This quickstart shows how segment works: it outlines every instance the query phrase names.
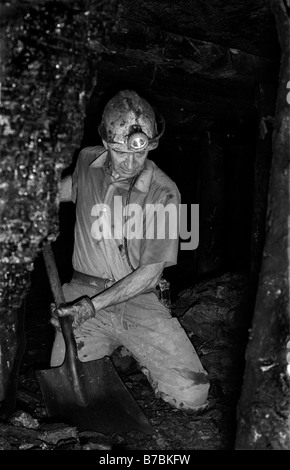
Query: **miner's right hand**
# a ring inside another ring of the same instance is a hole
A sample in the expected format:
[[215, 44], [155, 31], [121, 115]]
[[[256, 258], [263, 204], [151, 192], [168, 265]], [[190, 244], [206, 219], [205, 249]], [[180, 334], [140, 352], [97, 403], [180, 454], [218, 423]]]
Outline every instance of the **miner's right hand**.
[[72, 303], [67, 304], [63, 306], [59, 306], [52, 311], [51, 323], [56, 329], [61, 330], [59, 321], [59, 317], [71, 316], [73, 319], [72, 328], [78, 328], [87, 320], [95, 316], [95, 310], [93, 304], [91, 300], [88, 296], [85, 296]]

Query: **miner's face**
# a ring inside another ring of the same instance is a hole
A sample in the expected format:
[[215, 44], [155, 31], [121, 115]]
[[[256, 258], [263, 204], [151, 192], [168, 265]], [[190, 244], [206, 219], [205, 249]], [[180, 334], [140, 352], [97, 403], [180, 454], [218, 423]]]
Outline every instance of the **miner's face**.
[[120, 177], [125, 178], [131, 178], [138, 174], [143, 168], [148, 154], [148, 150], [146, 150], [135, 152], [117, 151], [113, 149], [107, 143], [106, 147], [108, 151], [109, 156], [112, 167], [112, 175], [116, 178]]

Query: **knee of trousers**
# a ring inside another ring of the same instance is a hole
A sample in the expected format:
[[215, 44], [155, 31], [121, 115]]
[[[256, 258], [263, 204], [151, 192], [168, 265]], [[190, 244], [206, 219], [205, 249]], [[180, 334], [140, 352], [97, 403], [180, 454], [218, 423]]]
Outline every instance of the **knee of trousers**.
[[147, 377], [154, 390], [156, 397], [160, 398], [175, 408], [187, 410], [199, 410], [205, 408], [208, 404], [208, 394], [210, 386], [208, 375], [205, 371], [195, 372], [187, 370], [187, 372], [183, 369], [180, 375], [175, 374], [171, 376], [165, 376], [152, 378], [151, 374], [147, 369], [143, 368], [143, 372]]

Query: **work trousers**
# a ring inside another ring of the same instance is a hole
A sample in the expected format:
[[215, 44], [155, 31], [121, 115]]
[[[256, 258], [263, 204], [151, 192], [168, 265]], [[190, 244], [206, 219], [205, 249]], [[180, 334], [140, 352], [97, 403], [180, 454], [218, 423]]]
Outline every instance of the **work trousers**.
[[[139, 295], [132, 299], [96, 312], [95, 317], [84, 322], [79, 328], [74, 330], [77, 346], [79, 359], [84, 362], [99, 359], [105, 356], [110, 356], [117, 347], [124, 346], [140, 364], [142, 372], [146, 375], [157, 396], [177, 408], [187, 410], [199, 410], [207, 406], [209, 383], [208, 377], [192, 344], [179, 322], [161, 302], [155, 294], [152, 292]], [[66, 302], [70, 302], [85, 295], [92, 297], [98, 293], [97, 288], [80, 281], [73, 280], [63, 286]], [[63, 363], [65, 352], [65, 346], [62, 333], [56, 330], [56, 334], [51, 357], [51, 366], [58, 366]]]

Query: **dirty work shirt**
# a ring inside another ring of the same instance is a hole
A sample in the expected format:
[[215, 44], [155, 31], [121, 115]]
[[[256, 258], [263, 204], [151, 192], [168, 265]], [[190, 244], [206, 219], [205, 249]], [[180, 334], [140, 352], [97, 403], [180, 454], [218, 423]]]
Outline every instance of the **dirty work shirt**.
[[117, 280], [121, 279], [132, 271], [126, 257], [124, 246], [124, 239], [126, 235], [130, 257], [130, 261], [134, 268], [141, 266], [164, 261], [167, 266], [176, 264], [178, 248], [178, 211], [180, 200], [180, 195], [176, 186], [170, 178], [158, 168], [155, 163], [147, 159], [144, 167], [134, 184], [131, 192], [129, 201], [127, 201], [128, 192], [132, 179], [114, 180], [110, 174], [106, 148], [98, 146], [86, 148], [81, 151], [73, 177], [73, 200], [77, 203], [76, 210], [75, 242], [73, 257], [73, 267], [77, 271], [90, 275]]
[[[94, 318], [86, 321], [75, 333], [80, 361], [96, 360], [111, 354], [120, 344], [128, 349], [141, 366], [142, 371], [146, 375], [156, 394], [174, 407], [186, 409], [199, 409], [206, 406], [209, 386], [208, 376], [201, 363], [192, 344], [177, 319], [172, 317], [170, 312], [161, 302], [153, 292], [144, 294], [97, 312]], [[75, 171], [73, 188], [79, 224], [83, 221], [93, 223], [89, 216], [91, 212], [91, 205], [102, 198], [110, 204], [112, 194], [118, 193], [123, 199], [128, 195], [127, 187], [120, 186], [116, 188], [109, 175], [106, 164], [106, 153], [98, 147], [97, 150], [103, 160], [95, 160], [96, 149], [84, 150], [81, 156], [82, 160]], [[89, 247], [81, 248], [90, 236], [77, 225], [75, 231], [76, 238], [73, 262], [76, 270], [92, 275], [119, 280], [131, 271], [129, 265], [121, 249], [122, 237], [112, 240], [89, 240]], [[173, 182], [149, 160], [136, 182], [131, 194], [133, 202], [140, 201], [144, 204], [148, 196], [150, 201], [170, 200], [179, 201], [179, 193]], [[176, 240], [156, 240], [145, 240], [129, 241], [130, 256], [135, 267], [165, 260], [167, 265], [176, 263], [177, 249]], [[67, 303], [85, 295], [92, 297], [100, 292], [100, 288], [88, 284], [83, 281], [74, 279], [63, 287], [64, 293]], [[51, 359], [51, 366], [58, 366], [63, 362], [65, 350], [64, 341], [61, 332], [56, 332]], [[88, 187], [93, 184], [91, 175], [85, 185], [85, 177], [92, 171], [94, 177], [95, 193]], [[154, 257], [150, 251], [152, 242]], [[159, 245], [159, 252], [154, 247]], [[167, 247], [161, 246], [160, 241]]]

